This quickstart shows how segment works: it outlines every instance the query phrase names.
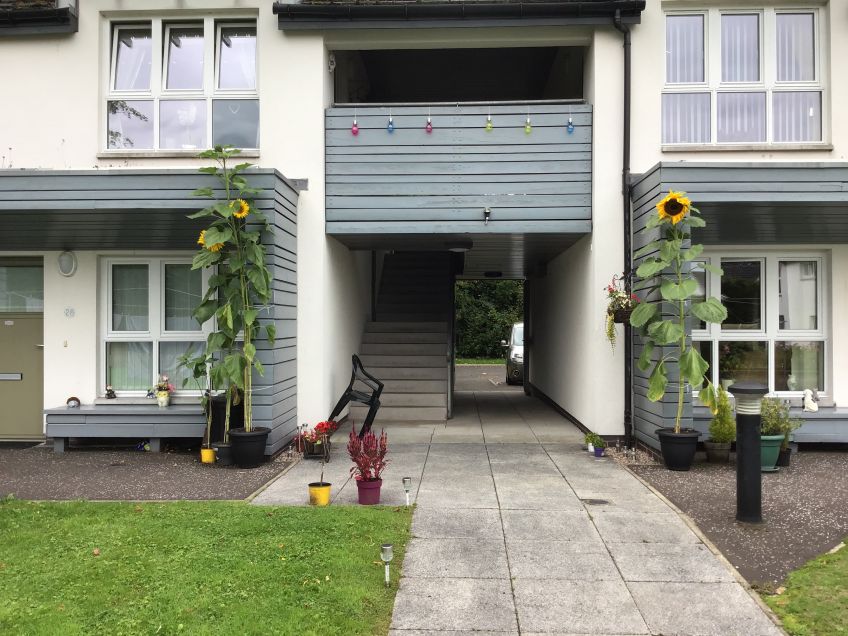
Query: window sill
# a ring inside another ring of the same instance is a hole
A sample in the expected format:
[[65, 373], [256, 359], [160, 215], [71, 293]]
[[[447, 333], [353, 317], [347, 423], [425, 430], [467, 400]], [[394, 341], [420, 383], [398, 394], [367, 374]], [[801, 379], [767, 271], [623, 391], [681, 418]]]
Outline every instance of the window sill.
[[[202, 148], [197, 150], [185, 151], [128, 151], [124, 150], [100, 152], [96, 155], [98, 159], [140, 159], [153, 158], [157, 159], [168, 158], [198, 158], [199, 153], [204, 151]], [[261, 155], [259, 150], [244, 150], [236, 156], [250, 158], [257, 158]]]
[[718, 152], [735, 151], [740, 152], [749, 151], [764, 151], [768, 152], [775, 151], [833, 151], [833, 145], [829, 143], [808, 143], [804, 144], [689, 144], [661, 145], [661, 152]]
[[[94, 405], [98, 406], [102, 405], [123, 406], [145, 405], [146, 406], [158, 404], [155, 398], [140, 397], [120, 397], [113, 399], [109, 399], [101, 397], [95, 399]], [[176, 405], [200, 405], [200, 396], [175, 396], [171, 398], [171, 404]]]

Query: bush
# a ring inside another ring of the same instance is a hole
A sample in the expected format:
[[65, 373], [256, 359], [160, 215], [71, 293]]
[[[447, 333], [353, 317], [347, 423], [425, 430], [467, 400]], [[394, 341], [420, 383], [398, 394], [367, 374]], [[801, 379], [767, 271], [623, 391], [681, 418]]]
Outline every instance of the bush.
[[710, 441], [718, 443], [728, 443], [734, 441], [736, 437], [736, 423], [730, 403], [729, 395], [723, 387], [717, 386], [717, 410], [709, 425], [709, 433]]
[[792, 432], [801, 426], [802, 421], [798, 419], [790, 417], [789, 407], [778, 398], [774, 397], [763, 397], [761, 404], [761, 435], [784, 435], [784, 440], [782, 444], [782, 448], [788, 448], [789, 437]]
[[461, 358], [503, 358], [505, 352], [500, 344], [501, 340], [508, 339], [512, 325], [517, 322], [521, 322], [523, 314], [523, 281], [512, 280], [489, 281], [485, 280], [457, 281], [455, 289], [456, 324], [456, 357]]

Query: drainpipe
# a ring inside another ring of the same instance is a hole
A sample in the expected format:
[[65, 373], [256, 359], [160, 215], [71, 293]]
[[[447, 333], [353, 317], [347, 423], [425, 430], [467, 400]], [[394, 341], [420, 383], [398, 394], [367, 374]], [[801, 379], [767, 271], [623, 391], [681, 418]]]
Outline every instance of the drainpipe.
[[[631, 32], [628, 26], [622, 23], [620, 10], [616, 10], [612, 25], [623, 35], [624, 68], [623, 123], [622, 184], [624, 234], [624, 269], [625, 289], [629, 296], [632, 290], [632, 250], [631, 209], [630, 198], [631, 192], [630, 179], [631, 131], [631, 73], [632, 69], [631, 48]], [[625, 444], [630, 447], [632, 440], [632, 327], [626, 322], [624, 328], [625, 337], [624, 342], [625, 358], [624, 381], [624, 424]]]

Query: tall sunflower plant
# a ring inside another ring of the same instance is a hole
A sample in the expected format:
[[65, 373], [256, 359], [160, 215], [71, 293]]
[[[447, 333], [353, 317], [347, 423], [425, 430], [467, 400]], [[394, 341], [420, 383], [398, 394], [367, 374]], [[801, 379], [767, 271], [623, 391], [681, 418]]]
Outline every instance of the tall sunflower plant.
[[[727, 318], [727, 310], [718, 299], [711, 297], [701, 300], [693, 300], [699, 286], [692, 272], [700, 269], [722, 275], [721, 269], [699, 259], [703, 251], [703, 244], [690, 244], [692, 228], [704, 228], [707, 224], [685, 193], [671, 191], [657, 205], [657, 214], [648, 221], [646, 229], [659, 229], [660, 237], [634, 252], [634, 259], [653, 254], [637, 268], [636, 274], [647, 285], [644, 291], [646, 297], [636, 307], [630, 317], [630, 324], [641, 331], [643, 346], [637, 365], [642, 372], [650, 370], [648, 398], [655, 402], [663, 398], [669, 388], [669, 364], [677, 363], [679, 371], [677, 386], [677, 408], [674, 431], [680, 434], [686, 385], [696, 386], [703, 383], [698, 397], [715, 414], [717, 406], [715, 389], [710, 381], [704, 379], [709, 365], [686, 336], [686, 321], [695, 318], [708, 323], [721, 323]], [[668, 347], [658, 360], [654, 361], [654, 351], [661, 347]]]
[[[210, 219], [209, 225], [201, 231], [197, 241], [199, 247], [192, 261], [192, 270], [212, 268], [207, 290], [192, 316], [201, 324], [214, 320], [203, 351], [197, 356], [186, 355], [182, 361], [194, 378], [208, 377], [210, 388], [226, 389], [226, 416], [225, 431], [229, 431], [230, 406], [244, 400], [244, 429], [249, 432], [253, 427], [253, 370], [264, 376], [264, 368], [256, 354], [256, 342], [263, 337], [273, 345], [276, 336], [275, 325], [270, 322], [260, 327], [259, 314], [268, 308], [272, 297], [271, 276], [266, 263], [266, 251], [261, 242], [261, 233], [268, 228], [268, 219], [253, 205], [253, 197], [261, 191], [250, 187], [244, 173], [252, 164], [233, 162], [240, 150], [231, 146], [216, 146], [200, 154], [200, 158], [214, 160], [216, 165], [199, 168], [200, 172], [214, 176], [220, 181], [225, 197], [190, 215], [189, 219]], [[215, 191], [210, 187], [203, 187], [193, 193], [198, 197], [215, 198]]]

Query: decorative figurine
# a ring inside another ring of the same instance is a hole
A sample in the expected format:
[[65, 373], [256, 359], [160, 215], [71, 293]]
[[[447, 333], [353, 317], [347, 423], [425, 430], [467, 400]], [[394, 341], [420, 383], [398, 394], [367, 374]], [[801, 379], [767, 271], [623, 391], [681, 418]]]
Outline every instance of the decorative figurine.
[[116, 399], [117, 397], [112, 385], [107, 385], [105, 395], [106, 399]]
[[803, 393], [803, 410], [806, 412], [818, 412], [818, 405], [817, 403], [819, 399], [817, 393], [809, 389], [805, 389]]

